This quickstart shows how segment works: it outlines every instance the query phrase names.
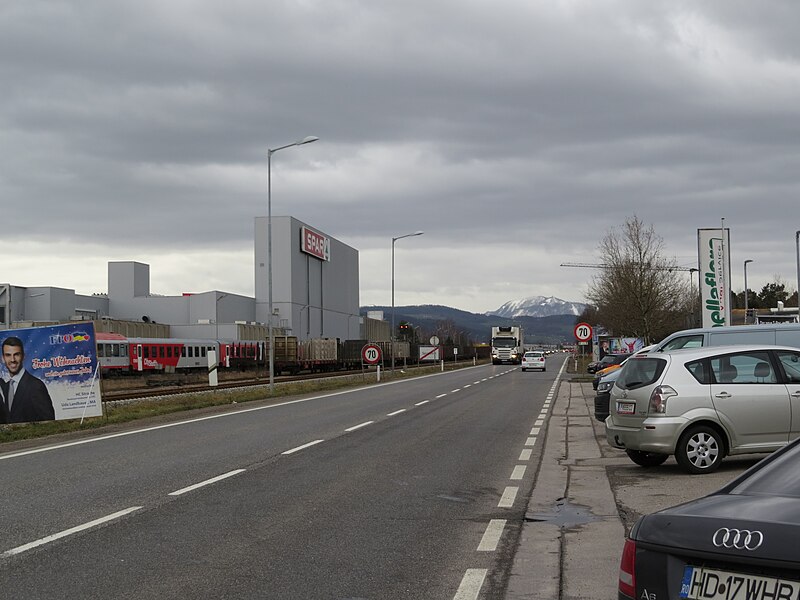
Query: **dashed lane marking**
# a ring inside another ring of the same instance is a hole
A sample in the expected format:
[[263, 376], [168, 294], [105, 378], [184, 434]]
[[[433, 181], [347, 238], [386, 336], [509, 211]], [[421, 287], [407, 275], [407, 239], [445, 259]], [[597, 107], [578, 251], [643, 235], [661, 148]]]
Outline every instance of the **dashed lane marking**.
[[289, 450], [283, 452], [282, 455], [289, 455], [300, 451], [315, 445], [323, 442], [324, 440], [320, 439], [305, 444]]
[[524, 465], [516, 465], [510, 477], [511, 480], [519, 480], [523, 479], [527, 467]]
[[344, 430], [347, 432], [351, 432], [359, 429], [365, 427], [374, 423], [374, 421], [369, 421], [353, 426]]
[[217, 482], [233, 476], [245, 471], [245, 469], [237, 469], [193, 485], [188, 486], [170, 493], [167, 495], [174, 496], [178, 496], [194, 490]]
[[505, 489], [498, 504], [498, 508], [511, 508], [513, 505], [517, 494], [520, 488], [513, 486], [509, 486], [505, 488]]
[[453, 600], [476, 600], [479, 594], [485, 578], [487, 574], [487, 569], [467, 569], [461, 583]]
[[500, 519], [491, 519], [478, 546], [477, 551], [484, 552], [490, 552], [496, 550], [503, 533], [507, 521]]
[[406, 409], [401, 409], [387, 414], [387, 416], [393, 416], [406, 412]]
[[529, 461], [532, 455], [532, 448], [522, 449], [519, 459], [521, 461]]

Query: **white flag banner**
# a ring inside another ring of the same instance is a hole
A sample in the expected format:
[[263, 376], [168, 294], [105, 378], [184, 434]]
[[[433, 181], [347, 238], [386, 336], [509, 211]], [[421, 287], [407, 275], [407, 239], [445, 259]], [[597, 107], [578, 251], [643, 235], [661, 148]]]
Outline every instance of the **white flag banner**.
[[700, 279], [702, 326], [706, 327], [729, 326], [731, 318], [730, 295], [730, 230], [718, 228], [698, 229], [698, 259]]

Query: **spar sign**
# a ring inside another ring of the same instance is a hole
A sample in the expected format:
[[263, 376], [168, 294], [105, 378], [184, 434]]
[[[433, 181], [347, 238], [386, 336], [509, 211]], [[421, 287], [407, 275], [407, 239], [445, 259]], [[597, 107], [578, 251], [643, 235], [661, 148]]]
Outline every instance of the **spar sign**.
[[698, 261], [700, 272], [702, 327], [711, 327], [726, 326], [730, 324], [730, 229], [709, 228], [707, 229], [698, 229]]
[[330, 261], [330, 238], [323, 235], [305, 226], [301, 227], [301, 251], [311, 255], [321, 260]]

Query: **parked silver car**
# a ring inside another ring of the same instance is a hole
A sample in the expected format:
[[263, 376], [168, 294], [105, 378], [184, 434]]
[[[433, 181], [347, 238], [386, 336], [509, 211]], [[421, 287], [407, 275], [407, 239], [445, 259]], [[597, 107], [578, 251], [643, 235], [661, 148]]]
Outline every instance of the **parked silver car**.
[[800, 435], [800, 350], [791, 347], [748, 345], [703, 348], [642, 355], [630, 359], [611, 390], [610, 415], [605, 422], [607, 441], [613, 446], [625, 449], [632, 461], [643, 466], [655, 466], [664, 462], [669, 455], [674, 455], [678, 463], [690, 473], [707, 473], [715, 470], [725, 455], [775, 451]]

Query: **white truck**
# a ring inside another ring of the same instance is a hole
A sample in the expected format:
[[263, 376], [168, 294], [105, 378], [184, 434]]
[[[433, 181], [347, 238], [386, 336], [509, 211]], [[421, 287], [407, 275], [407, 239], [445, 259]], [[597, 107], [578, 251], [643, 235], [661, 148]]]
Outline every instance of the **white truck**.
[[524, 333], [522, 327], [518, 326], [492, 326], [491, 350], [492, 362], [494, 365], [503, 363], [520, 364], [524, 353]]

